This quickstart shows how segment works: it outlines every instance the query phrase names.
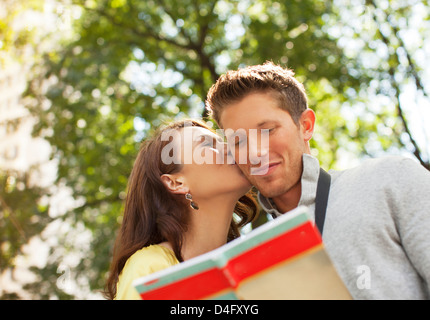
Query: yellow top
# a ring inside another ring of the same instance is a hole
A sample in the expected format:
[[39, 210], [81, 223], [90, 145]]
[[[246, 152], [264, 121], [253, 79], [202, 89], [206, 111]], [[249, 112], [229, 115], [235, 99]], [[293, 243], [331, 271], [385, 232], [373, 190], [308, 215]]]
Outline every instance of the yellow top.
[[141, 299], [136, 289], [133, 287], [132, 282], [136, 279], [161, 270], [179, 263], [172, 250], [160, 245], [150, 245], [135, 252], [127, 261], [119, 277], [117, 285], [117, 293], [115, 299], [120, 300], [128, 300]]

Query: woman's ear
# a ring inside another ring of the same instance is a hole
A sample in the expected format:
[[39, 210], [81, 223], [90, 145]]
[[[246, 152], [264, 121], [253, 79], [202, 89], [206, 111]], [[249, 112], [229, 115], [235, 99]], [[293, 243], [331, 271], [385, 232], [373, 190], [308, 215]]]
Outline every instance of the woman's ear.
[[189, 188], [186, 186], [184, 177], [182, 176], [178, 176], [174, 174], [164, 174], [161, 176], [161, 180], [166, 187], [171, 193], [176, 194], [185, 194], [189, 192]]

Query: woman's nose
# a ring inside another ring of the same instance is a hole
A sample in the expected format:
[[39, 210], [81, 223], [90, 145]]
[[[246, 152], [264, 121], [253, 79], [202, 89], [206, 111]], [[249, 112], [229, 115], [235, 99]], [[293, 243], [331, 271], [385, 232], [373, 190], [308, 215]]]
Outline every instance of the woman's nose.
[[224, 163], [231, 164], [235, 164], [235, 159], [234, 155], [229, 147], [227, 143], [225, 143], [224, 148], [224, 158], [226, 162]]

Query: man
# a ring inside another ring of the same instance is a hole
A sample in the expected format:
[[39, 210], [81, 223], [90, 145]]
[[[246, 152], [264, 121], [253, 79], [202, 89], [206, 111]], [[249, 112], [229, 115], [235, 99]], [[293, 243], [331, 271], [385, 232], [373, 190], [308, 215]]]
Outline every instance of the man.
[[[368, 160], [359, 167], [339, 172], [329, 171], [331, 181], [322, 236], [324, 244], [338, 272], [354, 299], [430, 299], [430, 172], [412, 160], [399, 157], [386, 157], [381, 159]], [[270, 63], [227, 72], [209, 90], [206, 103], [212, 116], [221, 128], [236, 130], [266, 129], [269, 135], [269, 146], [262, 146], [256, 139], [247, 141], [249, 145], [255, 143], [258, 151], [255, 156], [269, 153], [267, 163], [257, 165], [250, 159], [245, 163], [237, 163], [242, 171], [259, 191], [258, 199], [263, 209], [275, 217], [280, 215], [300, 205], [308, 206], [314, 212], [320, 169], [318, 160], [311, 156], [309, 144], [315, 126], [315, 114], [307, 105], [307, 99], [303, 85], [296, 80], [292, 71]], [[265, 174], [251, 174], [254, 166], [267, 166]], [[231, 152], [238, 154], [240, 146], [239, 142]]]

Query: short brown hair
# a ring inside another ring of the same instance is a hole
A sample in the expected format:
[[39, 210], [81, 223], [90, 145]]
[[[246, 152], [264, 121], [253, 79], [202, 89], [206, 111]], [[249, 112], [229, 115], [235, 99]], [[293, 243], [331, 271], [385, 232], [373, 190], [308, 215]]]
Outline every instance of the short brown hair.
[[221, 126], [220, 121], [222, 110], [230, 104], [238, 102], [251, 93], [264, 92], [273, 92], [276, 99], [278, 99], [281, 108], [289, 113], [297, 125], [302, 112], [307, 109], [307, 98], [303, 84], [294, 78], [294, 72], [290, 69], [284, 68], [269, 61], [261, 65], [249, 66], [248, 67], [228, 72], [220, 77], [214, 85], [210, 89], [207, 95], [206, 103], [206, 107], [211, 117]]

